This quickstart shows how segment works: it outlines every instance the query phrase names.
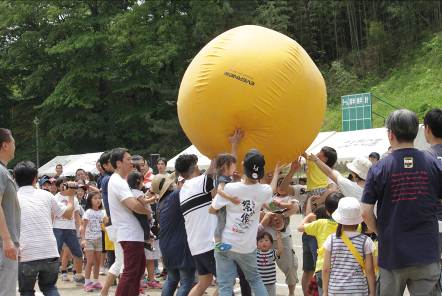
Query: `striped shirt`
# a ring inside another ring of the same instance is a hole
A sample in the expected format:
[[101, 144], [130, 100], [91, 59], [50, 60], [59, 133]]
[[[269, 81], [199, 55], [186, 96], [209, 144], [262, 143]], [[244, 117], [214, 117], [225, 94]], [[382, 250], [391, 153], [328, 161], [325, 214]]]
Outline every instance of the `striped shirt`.
[[[357, 296], [368, 295], [368, 287], [367, 280], [361, 267], [342, 239], [336, 237], [336, 234], [331, 234], [324, 244], [324, 248], [331, 252], [331, 268], [329, 284], [329, 295], [348, 295]], [[366, 254], [372, 253], [373, 249], [373, 243], [369, 237], [362, 234], [350, 235], [346, 232], [356, 249], [362, 256], [365, 259]]]
[[264, 284], [265, 285], [271, 285], [276, 283], [276, 267], [275, 262], [277, 258], [276, 252], [273, 248], [267, 251], [262, 251], [258, 249], [257, 252], [257, 263], [258, 271], [261, 277]]
[[61, 217], [65, 211], [64, 205], [58, 203], [53, 195], [46, 191], [29, 186], [24, 186], [19, 188], [18, 193], [18, 198], [21, 209], [21, 225], [20, 248], [21, 262], [25, 262], [59, 257], [56, 239], [53, 232], [52, 221], [52, 213], [57, 217]]
[[205, 253], [214, 249], [214, 244], [213, 239], [217, 221], [217, 216], [208, 213], [212, 200], [211, 190], [214, 189], [214, 181], [212, 177], [207, 175], [202, 175], [186, 181], [181, 189], [179, 194], [180, 200], [180, 207], [184, 218], [189, 248], [193, 256]]

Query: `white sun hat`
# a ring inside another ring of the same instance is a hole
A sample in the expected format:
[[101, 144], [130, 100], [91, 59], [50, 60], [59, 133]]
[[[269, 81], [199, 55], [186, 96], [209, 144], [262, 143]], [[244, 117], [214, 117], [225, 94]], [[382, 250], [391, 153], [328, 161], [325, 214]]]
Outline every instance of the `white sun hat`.
[[360, 202], [354, 197], [345, 197], [339, 200], [338, 207], [332, 215], [332, 218], [338, 223], [344, 225], [356, 225], [360, 224], [363, 220], [361, 213]]
[[369, 170], [372, 165], [371, 160], [370, 162], [367, 158], [359, 157], [354, 159], [351, 163], [347, 163], [346, 165], [349, 170], [355, 173], [361, 178], [366, 181], [367, 175]]

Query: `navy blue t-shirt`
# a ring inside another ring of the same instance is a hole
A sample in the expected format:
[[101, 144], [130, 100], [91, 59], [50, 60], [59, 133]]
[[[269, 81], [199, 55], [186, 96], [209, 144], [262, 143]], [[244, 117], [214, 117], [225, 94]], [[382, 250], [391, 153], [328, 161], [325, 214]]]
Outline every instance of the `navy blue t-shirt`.
[[188, 245], [184, 219], [180, 207], [179, 188], [163, 197], [158, 203], [157, 210], [160, 228], [160, 238], [159, 242], [164, 264], [169, 269], [195, 268], [193, 259]]
[[[110, 211], [108, 199], [108, 186], [109, 180], [112, 174], [107, 173], [102, 177], [101, 182], [101, 190], [103, 203], [106, 213], [110, 220]], [[109, 225], [111, 224], [109, 219]]]
[[379, 266], [388, 270], [428, 264], [439, 261], [437, 212], [442, 196], [442, 165], [427, 153], [411, 148], [407, 148], [394, 151], [371, 168], [368, 174], [362, 198], [362, 203], [373, 204], [377, 203], [377, 222], [379, 245]]

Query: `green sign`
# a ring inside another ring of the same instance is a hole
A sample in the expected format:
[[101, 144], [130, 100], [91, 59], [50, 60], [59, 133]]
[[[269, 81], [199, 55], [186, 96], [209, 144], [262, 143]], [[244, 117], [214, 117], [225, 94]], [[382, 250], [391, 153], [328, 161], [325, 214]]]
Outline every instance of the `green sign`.
[[367, 129], [372, 128], [372, 99], [371, 93], [363, 93], [359, 94], [346, 95], [341, 97], [342, 117], [342, 131], [348, 131]]

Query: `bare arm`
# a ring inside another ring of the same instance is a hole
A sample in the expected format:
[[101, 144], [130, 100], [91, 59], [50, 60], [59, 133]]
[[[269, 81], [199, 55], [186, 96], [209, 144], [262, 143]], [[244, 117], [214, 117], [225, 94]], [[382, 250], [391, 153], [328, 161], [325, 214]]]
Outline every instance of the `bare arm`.
[[374, 233], [378, 234], [376, 223], [376, 218], [374, 214], [374, 205], [370, 204], [362, 203], [361, 209], [362, 215], [364, 221], [367, 225], [369, 229], [371, 229]]
[[68, 219], [72, 219], [73, 218], [74, 206], [74, 196], [69, 196], [68, 198], [68, 202], [64, 212], [62, 215], [62, 218]]
[[237, 153], [238, 147], [240, 142], [244, 136], [244, 132], [240, 129], [236, 129], [231, 137], [229, 137], [229, 141], [231, 144], [231, 153], [236, 159], [237, 157]]
[[283, 253], [283, 246], [282, 242], [281, 235], [280, 231], [278, 231], [277, 230], [276, 235], [277, 246], [276, 253], [279, 258]]
[[240, 199], [236, 197], [232, 196], [224, 191], [224, 189], [225, 183], [221, 182], [220, 182], [218, 186], [217, 193], [224, 198], [237, 205], [241, 203]]
[[82, 222], [82, 228], [81, 226], [80, 231], [81, 243], [84, 248], [85, 242], [85, 231], [89, 221], [87, 219], [83, 219]]
[[316, 215], [313, 213], [311, 213], [306, 216], [298, 227], [297, 230], [300, 232], [304, 232], [306, 224], [311, 223], [316, 220]]
[[264, 227], [269, 225], [272, 218], [275, 214], [270, 212], [265, 214], [260, 222], [261, 225], [264, 226]]
[[376, 294], [376, 282], [374, 268], [373, 254], [367, 254], [365, 258], [365, 270], [367, 278], [369, 289], [369, 296], [375, 296]]
[[288, 194], [293, 196], [295, 194], [293, 188], [290, 186], [289, 186], [296, 171], [298, 171], [300, 167], [300, 164], [299, 159], [297, 160], [292, 162], [291, 164], [289, 173], [286, 176], [280, 185], [281, 190], [283, 190], [287, 192]]
[[280, 172], [281, 171], [280, 162], [277, 162], [276, 166], [275, 164], [275, 168], [272, 180], [270, 184], [270, 185], [274, 194], [275, 193], [277, 192], [277, 183]]
[[6, 257], [12, 260], [17, 260], [17, 249], [14, 244], [12, 240], [8, 229], [7, 226], [4, 214], [3, 208], [0, 205], [0, 234], [1, 238], [3, 241], [3, 252]]
[[329, 167], [323, 162], [315, 155], [314, 154], [310, 154], [308, 157], [308, 159], [314, 162], [323, 173], [337, 184], [337, 177], [339, 173], [336, 171], [335, 171]]
[[322, 272], [322, 280], [323, 292], [323, 296], [328, 296], [328, 290], [329, 282], [331, 267], [331, 252], [327, 250], [324, 250], [324, 260]]
[[129, 209], [132, 211], [137, 213], [140, 214], [148, 215], [149, 212], [148, 211], [135, 197], [129, 197], [123, 200], [123, 204]]

